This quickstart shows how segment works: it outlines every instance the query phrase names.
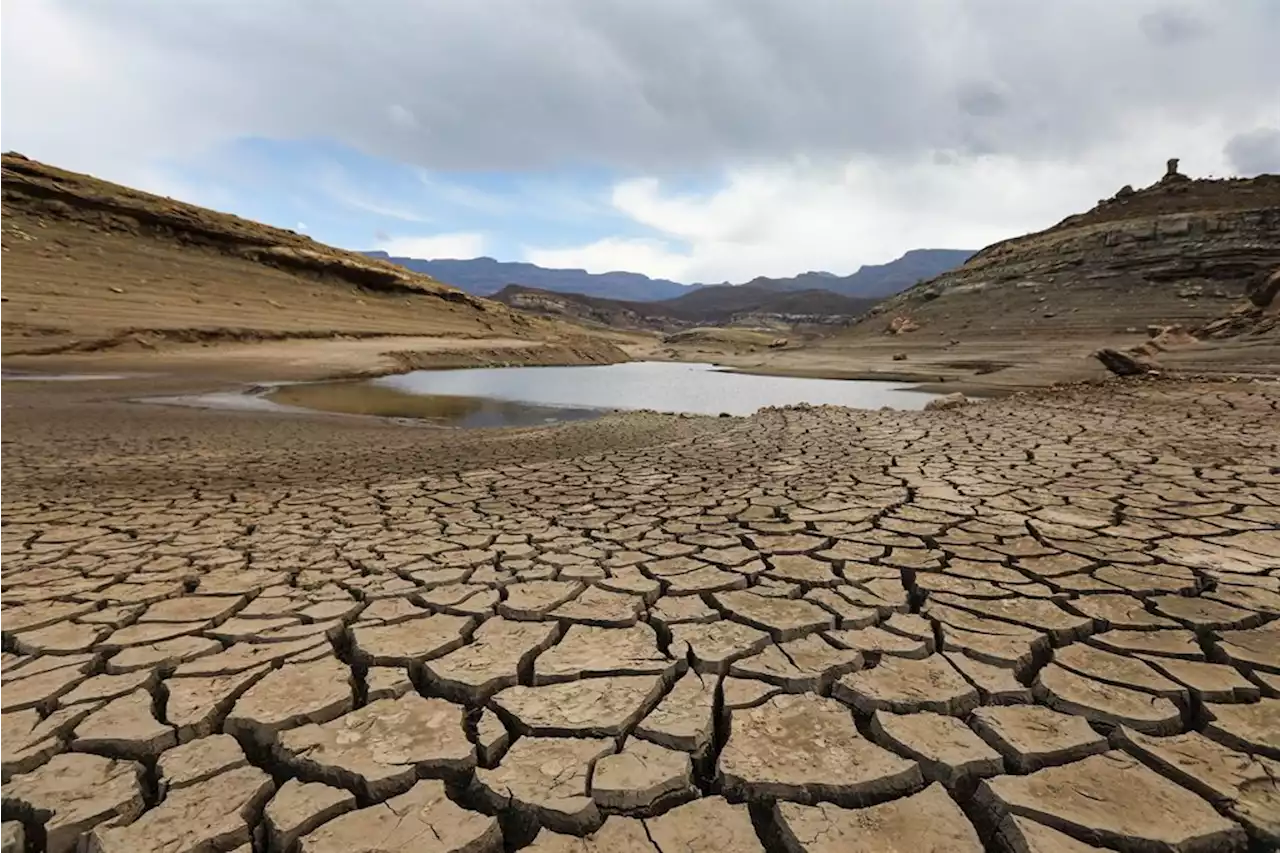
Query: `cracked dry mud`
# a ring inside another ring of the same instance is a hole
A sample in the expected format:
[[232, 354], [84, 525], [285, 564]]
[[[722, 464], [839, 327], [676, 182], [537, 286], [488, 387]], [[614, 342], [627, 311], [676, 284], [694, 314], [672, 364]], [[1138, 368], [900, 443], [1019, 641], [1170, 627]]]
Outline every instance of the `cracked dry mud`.
[[764, 411], [750, 419], [695, 419], [621, 443], [574, 443], [600, 424], [482, 437], [388, 425], [386, 435], [436, 448], [371, 470], [271, 476], [297, 460], [292, 438], [266, 438], [233, 476], [182, 467], [161, 452], [129, 458], [126, 477], [107, 444], [7, 457], [4, 514], [3, 850], [308, 853], [532, 850], [547, 853], [946, 851], [1256, 851], [1280, 845], [1280, 394], [1269, 385], [1152, 383], [1038, 393], [936, 414], [809, 408]]

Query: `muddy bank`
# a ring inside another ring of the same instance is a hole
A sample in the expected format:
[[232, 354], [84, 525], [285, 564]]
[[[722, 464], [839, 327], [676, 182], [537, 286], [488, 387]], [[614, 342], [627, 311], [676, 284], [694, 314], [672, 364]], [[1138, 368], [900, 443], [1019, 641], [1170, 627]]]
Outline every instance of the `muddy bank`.
[[522, 366], [577, 366], [610, 364], [626, 362], [632, 360], [624, 350], [610, 342], [602, 339], [585, 338], [571, 343], [548, 343], [517, 347], [423, 350], [396, 350], [387, 354], [398, 366], [399, 370], [383, 372], [403, 372], [426, 369], [486, 368]]
[[203, 380], [225, 389], [228, 382], [303, 381], [370, 377], [407, 372], [411, 370], [518, 365], [566, 366], [615, 363], [631, 360], [628, 353], [607, 340], [587, 338], [543, 342], [503, 336], [471, 337], [408, 335], [367, 337], [340, 336], [322, 337], [290, 337], [262, 340], [170, 344], [149, 349], [125, 348], [91, 352], [66, 352], [44, 355], [6, 355], [6, 369], [31, 373], [144, 373], [166, 375], [186, 381]]

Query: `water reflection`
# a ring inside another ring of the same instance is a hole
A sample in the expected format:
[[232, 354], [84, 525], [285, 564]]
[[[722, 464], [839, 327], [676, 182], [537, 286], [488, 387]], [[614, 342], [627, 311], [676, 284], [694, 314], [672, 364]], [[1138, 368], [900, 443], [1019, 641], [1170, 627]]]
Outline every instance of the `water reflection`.
[[512, 368], [418, 371], [370, 380], [371, 386], [424, 395], [461, 395], [555, 407], [584, 408], [650, 409], [674, 413], [751, 415], [761, 407], [802, 403], [839, 405], [860, 408], [920, 409], [935, 395], [907, 390], [903, 383], [766, 376], [723, 371], [710, 364], [659, 362], [635, 362], [605, 366]]
[[550, 407], [482, 397], [455, 395], [422, 395], [363, 381], [285, 385], [266, 395], [272, 402], [282, 405], [351, 414], [420, 419], [462, 428], [535, 426], [553, 422], [583, 420], [602, 416], [603, 410], [580, 407]]

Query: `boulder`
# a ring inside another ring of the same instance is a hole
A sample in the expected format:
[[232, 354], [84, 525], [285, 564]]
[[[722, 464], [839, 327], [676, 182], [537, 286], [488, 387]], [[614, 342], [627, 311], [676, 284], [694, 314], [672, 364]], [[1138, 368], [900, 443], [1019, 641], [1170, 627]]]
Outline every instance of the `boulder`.
[[1280, 268], [1276, 268], [1269, 275], [1264, 273], [1248, 285], [1246, 289], [1246, 296], [1253, 305], [1262, 308], [1268, 308], [1280, 293]]
[[896, 335], [908, 333], [918, 330], [919, 326], [912, 318], [906, 315], [899, 315], [892, 318], [887, 327], [887, 333]]
[[927, 411], [955, 409], [969, 405], [971, 401], [962, 393], [956, 392], [929, 401], [924, 408]]
[[1155, 364], [1136, 354], [1119, 351], [1114, 349], [1105, 348], [1097, 351], [1093, 354], [1111, 373], [1120, 376], [1128, 376], [1143, 375], [1155, 368]]

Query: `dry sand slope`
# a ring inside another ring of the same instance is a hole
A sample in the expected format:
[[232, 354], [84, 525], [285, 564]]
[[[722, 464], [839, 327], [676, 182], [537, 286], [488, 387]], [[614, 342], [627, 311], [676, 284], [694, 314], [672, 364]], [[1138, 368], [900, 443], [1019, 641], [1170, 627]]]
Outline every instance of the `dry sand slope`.
[[[3, 159], [4, 354], [64, 354], [62, 358], [16, 359], [9, 363], [20, 366], [60, 365], [70, 360], [165, 362], [172, 353], [182, 362], [222, 357], [224, 347], [279, 340], [310, 341], [307, 352], [324, 355], [329, 342], [345, 339], [375, 339], [379, 352], [410, 349], [403, 340], [379, 340], [391, 335], [459, 340], [457, 347], [424, 344], [423, 353], [455, 352], [441, 363], [587, 363], [626, 360], [621, 350], [573, 325], [523, 315], [495, 302], [477, 298], [395, 265], [325, 246], [300, 235], [58, 169], [8, 153]], [[352, 371], [396, 369], [396, 361], [371, 359], [368, 346], [358, 353]]]

